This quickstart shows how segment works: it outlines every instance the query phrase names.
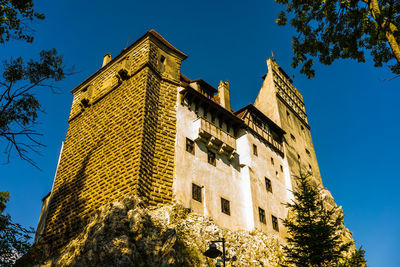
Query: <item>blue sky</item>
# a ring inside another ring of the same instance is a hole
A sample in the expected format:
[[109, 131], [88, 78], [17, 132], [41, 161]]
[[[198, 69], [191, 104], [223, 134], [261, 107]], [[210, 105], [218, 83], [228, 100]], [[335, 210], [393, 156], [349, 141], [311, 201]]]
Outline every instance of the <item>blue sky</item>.
[[36, 57], [41, 50], [55, 47], [64, 57], [65, 64], [78, 72], [58, 84], [61, 93], [54, 94], [44, 88], [36, 92], [45, 110], [40, 116], [40, 122], [35, 128], [44, 134], [41, 140], [48, 146], [33, 156], [43, 171], [38, 170], [14, 157], [9, 165], [0, 165], [0, 190], [11, 191], [11, 198], [7, 210], [15, 221], [23, 225], [36, 227], [41, 207], [41, 199], [51, 188], [61, 144], [65, 137], [68, 125], [67, 120], [72, 99], [71, 90], [101, 66], [103, 55], [110, 51], [114, 57], [124, 48], [152, 28], [190, 57], [182, 63], [182, 73], [192, 79], [202, 78], [216, 87], [220, 80], [230, 80], [232, 107], [236, 110], [254, 101], [262, 82], [261, 76], [267, 72], [265, 60], [274, 52], [277, 61], [287, 73], [295, 75], [294, 84], [303, 94], [317, 156], [324, 184], [332, 193], [338, 205], [343, 206], [346, 226], [351, 230], [358, 246], [362, 245], [366, 251], [366, 257], [370, 266], [400, 266], [399, 242], [400, 200], [398, 190], [400, 183], [398, 167], [399, 135], [399, 117], [400, 78], [388, 82], [384, 80], [394, 76], [385, 68], [374, 68], [370, 58], [363, 65], [349, 60], [337, 61], [330, 66], [316, 64], [316, 78], [310, 80], [289, 66], [292, 58], [290, 42], [293, 31], [288, 27], [277, 27], [274, 22], [276, 15], [282, 7], [272, 1], [212, 1], [126, 1], [117, 0], [110, 1], [43, 0], [36, 3], [36, 9], [47, 16], [46, 20], [31, 25], [36, 31], [34, 44], [12, 41], [0, 47], [1, 60], [22, 55], [27, 58]]

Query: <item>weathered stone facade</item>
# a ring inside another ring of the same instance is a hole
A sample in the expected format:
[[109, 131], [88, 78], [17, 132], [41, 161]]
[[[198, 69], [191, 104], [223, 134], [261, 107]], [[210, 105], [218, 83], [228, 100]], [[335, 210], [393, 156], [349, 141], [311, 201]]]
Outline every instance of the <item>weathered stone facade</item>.
[[63, 147], [52, 190], [45, 202], [35, 242], [44, 242], [50, 249], [58, 249], [77, 234], [85, 225], [86, 219], [102, 206], [135, 195], [139, 197], [144, 205], [150, 205], [169, 203], [173, 200], [193, 212], [210, 218], [221, 227], [232, 230], [260, 231], [274, 236], [282, 242], [287, 232], [280, 221], [288, 216], [284, 204], [292, 199], [292, 191], [296, 181], [294, 177], [304, 170], [312, 173], [317, 184], [322, 184], [302, 97], [281, 68], [272, 59], [267, 61], [269, 71], [254, 105], [249, 105], [235, 112], [230, 107], [229, 82], [221, 82], [217, 90], [201, 79], [191, 80], [181, 74], [180, 65], [187, 56], [175, 48], [152, 29], [113, 59], [107, 54], [100, 69], [72, 91], [74, 96], [69, 119], [69, 127]]
[[[174, 165], [174, 151], [176, 120], [175, 110], [176, 96], [176, 85], [179, 81], [180, 73], [180, 63], [186, 56], [171, 46], [155, 32], [150, 31], [121, 54], [80, 85], [73, 91], [74, 97], [69, 121], [69, 125], [54, 183], [43, 237], [44, 241], [55, 247], [61, 245], [81, 228], [84, 219], [102, 205], [135, 194], [139, 195], [148, 204], [171, 202], [172, 198], [172, 188]], [[165, 57], [168, 67], [159, 64], [161, 56]]]

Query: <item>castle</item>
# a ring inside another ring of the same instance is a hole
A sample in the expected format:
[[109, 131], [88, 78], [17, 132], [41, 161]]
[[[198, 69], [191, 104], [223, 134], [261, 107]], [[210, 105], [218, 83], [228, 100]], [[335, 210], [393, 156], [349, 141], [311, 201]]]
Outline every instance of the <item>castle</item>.
[[284, 238], [286, 233], [281, 221], [288, 213], [283, 204], [292, 198], [291, 191], [301, 170], [312, 172], [314, 183], [322, 185], [319, 169], [312, 141], [302, 96], [292, 84], [292, 80], [273, 59], [267, 59], [268, 71], [255, 102], [236, 111], [231, 110], [229, 82], [221, 81], [217, 89], [201, 79], [191, 80], [181, 73], [181, 62], [188, 57], [169, 43], [154, 30], [150, 30], [113, 59], [109, 53], [104, 58], [102, 67], [73, 90], [73, 101], [69, 118], [69, 127], [61, 153], [52, 190], [43, 200], [43, 206], [35, 240], [40, 240], [54, 247], [60, 247], [79, 230], [85, 219], [102, 205], [137, 194], [147, 206], [175, 201], [196, 213], [210, 217], [220, 226], [229, 229], [260, 230]]

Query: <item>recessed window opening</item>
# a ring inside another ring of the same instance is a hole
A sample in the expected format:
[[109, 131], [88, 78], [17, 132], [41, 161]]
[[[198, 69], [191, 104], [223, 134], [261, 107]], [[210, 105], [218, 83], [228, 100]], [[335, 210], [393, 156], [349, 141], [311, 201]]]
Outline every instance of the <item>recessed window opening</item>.
[[228, 215], [230, 215], [230, 204], [229, 200], [227, 200], [223, 198], [221, 198], [221, 209], [222, 213], [224, 213]]
[[272, 225], [274, 230], [279, 231], [279, 228], [278, 221], [277, 217], [276, 217], [272, 215]]
[[296, 141], [296, 139], [294, 135], [292, 134], [290, 134], [291, 139], [294, 141]]
[[305, 150], [308, 155], [310, 155], [311, 154], [309, 150], [306, 148]]
[[164, 64], [165, 64], [166, 60], [165, 56], [161, 55], [160, 60], [161, 63]]
[[259, 209], [259, 219], [261, 223], [266, 224], [265, 211], [264, 209], [260, 208]]
[[257, 146], [254, 144], [253, 145], [253, 154], [256, 156], [258, 156]]
[[186, 138], [186, 151], [194, 155], [195, 154], [195, 150], [194, 141], [193, 141], [188, 138]]
[[271, 156], [271, 164], [274, 165], [274, 160]]
[[201, 187], [197, 185], [192, 183], [192, 198], [197, 201], [200, 202], [202, 202], [202, 191]]
[[281, 172], [283, 172], [283, 166], [281, 164], [280, 167]]
[[266, 189], [267, 191], [272, 193], [272, 187], [271, 180], [265, 177], [265, 181]]
[[216, 154], [213, 152], [209, 150], [208, 149], [207, 155], [208, 159], [208, 163], [214, 166], [216, 166]]

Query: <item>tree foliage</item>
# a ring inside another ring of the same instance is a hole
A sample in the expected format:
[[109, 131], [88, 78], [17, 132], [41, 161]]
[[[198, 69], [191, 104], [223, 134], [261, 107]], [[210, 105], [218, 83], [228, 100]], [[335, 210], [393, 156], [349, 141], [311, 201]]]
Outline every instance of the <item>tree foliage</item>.
[[20, 224], [13, 223], [9, 214], [3, 214], [4, 210], [6, 206], [5, 204], [9, 199], [9, 193], [2, 191], [0, 194], [0, 266], [13, 266], [13, 265], [17, 259], [28, 251], [30, 247], [30, 242], [31, 236], [34, 232], [32, 228], [28, 229], [23, 228]]
[[336, 266], [344, 258], [344, 253], [348, 251], [352, 243], [347, 243], [343, 242], [340, 235], [343, 225], [343, 216], [337, 212], [337, 207], [330, 208], [325, 207], [324, 203], [319, 190], [311, 184], [307, 176], [302, 175], [297, 177], [298, 185], [297, 189], [294, 193], [294, 201], [286, 204], [289, 210], [289, 215], [283, 222], [288, 231], [287, 244], [284, 248], [285, 253], [288, 263], [297, 266], [302, 266], [307, 267], [316, 266], [320, 267], [325, 266]]
[[276, 22], [280, 25], [286, 25], [288, 21], [287, 15], [291, 15], [289, 23], [296, 30], [297, 34], [292, 40], [292, 47], [294, 54], [292, 67], [302, 66], [300, 71], [310, 78], [315, 76], [315, 72], [312, 68], [314, 63], [313, 58], [317, 58], [321, 63], [329, 65], [335, 60], [340, 58], [344, 59], [348, 58], [357, 60], [359, 62], [365, 62], [365, 51], [369, 51], [373, 58], [375, 66], [380, 67], [389, 62], [389, 67], [394, 74], [400, 74], [400, 1], [396, 0], [282, 0], [274, 0], [285, 5], [287, 9], [279, 14]]
[[341, 264], [338, 266], [343, 267], [365, 267], [366, 265], [365, 254], [365, 250], [361, 249], [363, 248], [361, 246], [360, 248], [354, 251], [349, 258], [345, 259], [345, 261]]
[[61, 80], [65, 76], [62, 63], [62, 57], [58, 55], [55, 49], [40, 52], [40, 59], [36, 61], [31, 60], [25, 63], [21, 57], [10, 61], [4, 64], [0, 81], [0, 139], [4, 140], [6, 144], [4, 148], [9, 160], [14, 149], [20, 157], [34, 165], [36, 163], [29, 157], [29, 152], [36, 151], [37, 146], [44, 146], [35, 138], [41, 134], [32, 127], [36, 121], [41, 107], [36, 96], [32, 93], [33, 89], [37, 89], [45, 87], [55, 88], [51, 84], [45, 83], [50, 80], [57, 81]]
[[[37, 120], [38, 112], [42, 109], [34, 92], [45, 87], [55, 88], [50, 81], [60, 81], [65, 77], [64, 68], [61, 57], [55, 49], [43, 50], [40, 54], [40, 59], [37, 61], [30, 60], [26, 62], [20, 57], [6, 61], [0, 69], [0, 141], [9, 162], [9, 160], [14, 151], [18, 154], [20, 158], [27, 161], [35, 166], [37, 166], [30, 156], [30, 152], [37, 151], [37, 146], [43, 146], [36, 138], [41, 134], [32, 128]], [[22, 40], [28, 42], [33, 42], [33, 31], [28, 24], [36, 19], [44, 19], [44, 15], [34, 11], [34, 7], [33, 0], [0, 0], [0, 43], [5, 43], [12, 39]]]
[[33, 0], [0, 0], [0, 43], [4, 43], [12, 39], [20, 39], [29, 42], [33, 42], [33, 30], [27, 22], [31, 22], [35, 19], [44, 19], [45, 17], [43, 14], [35, 12], [33, 8], [34, 6]]

